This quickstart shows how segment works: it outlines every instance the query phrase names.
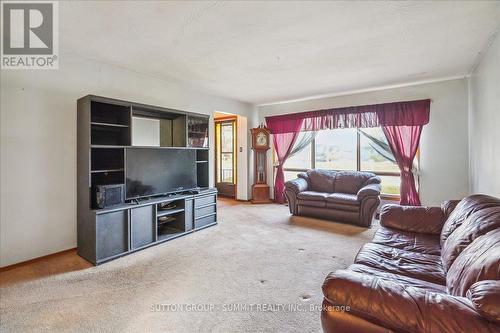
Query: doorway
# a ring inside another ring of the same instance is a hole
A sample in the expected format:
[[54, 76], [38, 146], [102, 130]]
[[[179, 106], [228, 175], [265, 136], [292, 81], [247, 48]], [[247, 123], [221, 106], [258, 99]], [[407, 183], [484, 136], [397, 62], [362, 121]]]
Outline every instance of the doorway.
[[232, 198], [236, 198], [236, 181], [237, 177], [236, 173], [237, 167], [237, 141], [237, 116], [225, 116], [215, 118], [215, 183], [219, 195]]

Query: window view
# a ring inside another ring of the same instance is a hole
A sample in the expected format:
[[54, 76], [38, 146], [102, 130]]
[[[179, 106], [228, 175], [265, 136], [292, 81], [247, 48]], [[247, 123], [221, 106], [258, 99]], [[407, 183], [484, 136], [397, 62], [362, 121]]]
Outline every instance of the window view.
[[360, 170], [375, 172], [379, 171], [386, 172], [394, 172], [399, 173], [399, 169], [395, 161], [384, 134], [381, 128], [364, 128], [359, 130], [360, 132], [360, 164], [361, 162]]
[[[289, 158], [284, 166], [285, 181], [296, 178], [298, 172], [306, 171], [307, 169], [316, 168], [338, 170], [349, 170], [368, 171], [376, 174], [382, 179], [382, 193], [388, 195], [400, 195], [400, 172], [383, 132], [381, 128], [364, 128], [362, 129], [341, 129], [318, 131], [311, 143], [298, 153]], [[302, 132], [297, 141], [304, 137]]]
[[356, 129], [337, 129], [333, 130], [319, 131], [315, 139], [315, 168], [323, 169], [346, 170], [356, 170], [357, 159], [356, 155], [357, 139]]
[[217, 143], [217, 150], [219, 151], [219, 155], [217, 161], [217, 166], [218, 170], [217, 175], [217, 183], [234, 183], [234, 130], [233, 128], [235, 123], [231, 121], [227, 122], [218, 123], [216, 128], [217, 132], [220, 136], [220, 138]]
[[221, 160], [222, 164], [221, 171], [221, 182], [225, 182], [232, 183], [233, 181], [233, 123], [222, 123], [221, 126]]

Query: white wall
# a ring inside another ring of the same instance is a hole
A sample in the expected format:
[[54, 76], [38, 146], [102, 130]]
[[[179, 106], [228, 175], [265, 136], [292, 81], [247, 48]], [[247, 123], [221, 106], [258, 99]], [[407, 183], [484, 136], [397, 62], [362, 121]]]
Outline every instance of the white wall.
[[[128, 70], [91, 60], [87, 60], [73, 54], [61, 53], [60, 69], [53, 71], [1, 71], [0, 115], [1, 149], [0, 179], [1, 185], [0, 212], [0, 267], [75, 247], [76, 243], [76, 102], [79, 97], [92, 94], [207, 114], [211, 114], [216, 110], [251, 117], [253, 110], [250, 105], [206, 94], [176, 82], [169, 82]], [[209, 173], [213, 185], [213, 168]], [[213, 150], [210, 157], [213, 162]]]
[[248, 133], [249, 133], [247, 117], [241, 116], [237, 116], [237, 178], [236, 199], [241, 200], [248, 200], [248, 173], [249, 169], [248, 160]]
[[500, 197], [500, 34], [498, 34], [476, 68], [473, 72], [470, 79], [470, 143], [470, 180], [472, 193], [482, 193]]
[[[261, 106], [258, 108], [261, 122], [265, 116], [329, 108], [423, 99], [432, 98], [429, 124], [424, 127], [421, 138], [421, 146], [420, 165], [421, 169], [420, 186], [420, 197], [423, 205], [437, 205], [446, 199], [461, 198], [467, 195], [469, 191], [468, 176], [468, 108], [467, 79], [461, 79], [452, 80], [356, 94]], [[272, 180], [271, 167], [269, 177]], [[270, 162], [272, 154], [268, 154]]]

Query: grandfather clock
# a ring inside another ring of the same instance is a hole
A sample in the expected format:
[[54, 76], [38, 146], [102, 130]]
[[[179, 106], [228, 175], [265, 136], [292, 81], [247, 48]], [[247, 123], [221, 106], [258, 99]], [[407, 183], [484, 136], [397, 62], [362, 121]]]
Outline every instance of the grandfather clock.
[[269, 187], [267, 184], [267, 163], [266, 154], [269, 149], [269, 140], [270, 132], [264, 125], [260, 125], [259, 127], [251, 129], [252, 139], [252, 148], [254, 152], [254, 164], [255, 168], [254, 177], [254, 183], [252, 186], [252, 203], [271, 203], [269, 191]]

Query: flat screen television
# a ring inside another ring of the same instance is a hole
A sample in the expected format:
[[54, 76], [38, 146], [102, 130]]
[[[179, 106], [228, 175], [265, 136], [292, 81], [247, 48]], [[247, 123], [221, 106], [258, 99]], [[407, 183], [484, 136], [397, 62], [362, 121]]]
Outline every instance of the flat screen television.
[[126, 196], [127, 200], [151, 196], [160, 195], [192, 189], [197, 187], [196, 151], [189, 149], [169, 149], [147, 148], [127, 148], [125, 156]]

